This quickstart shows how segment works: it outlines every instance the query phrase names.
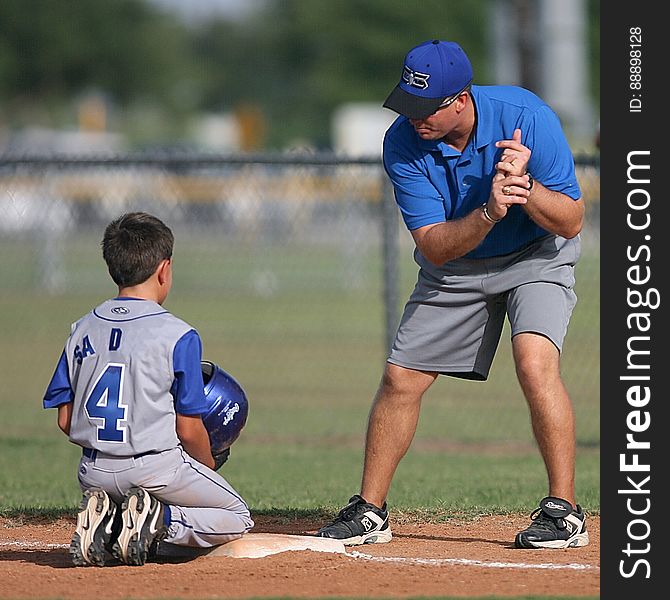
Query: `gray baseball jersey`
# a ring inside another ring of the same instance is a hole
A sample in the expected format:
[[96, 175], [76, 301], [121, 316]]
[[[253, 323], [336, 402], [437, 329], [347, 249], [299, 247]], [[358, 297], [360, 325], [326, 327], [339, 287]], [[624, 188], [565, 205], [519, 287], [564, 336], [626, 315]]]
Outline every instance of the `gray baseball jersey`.
[[239, 537], [253, 526], [247, 505], [222, 476], [192, 458], [182, 448], [176, 433], [176, 414], [197, 415], [206, 413], [209, 407], [205, 397], [201, 366], [202, 348], [199, 335], [192, 327], [151, 300], [116, 298], [104, 302], [72, 325], [72, 330], [43, 400], [44, 408], [51, 408], [73, 401], [69, 439], [85, 449], [77, 472], [82, 489], [102, 486], [117, 503], [131, 486], [141, 486], [169, 507], [169, 533], [166, 541], [174, 544], [203, 547], [219, 544]]
[[[176, 447], [179, 443], [175, 426], [175, 407], [183, 414], [202, 414], [207, 408], [202, 389], [186, 407], [181, 396], [171, 396], [175, 376], [175, 347], [193, 328], [152, 301], [124, 300], [115, 299], [106, 301], [75, 323], [65, 349], [68, 360], [68, 370], [74, 393], [74, 407], [70, 431], [70, 440], [82, 446], [96, 449], [115, 456], [133, 456], [141, 453], [161, 451]], [[194, 365], [201, 374], [198, 359]]]

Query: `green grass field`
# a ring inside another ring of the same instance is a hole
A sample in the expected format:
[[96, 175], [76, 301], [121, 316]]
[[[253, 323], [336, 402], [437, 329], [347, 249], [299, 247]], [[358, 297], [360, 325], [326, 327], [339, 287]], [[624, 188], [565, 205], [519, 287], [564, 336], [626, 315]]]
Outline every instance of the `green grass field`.
[[[355, 261], [345, 248], [236, 245], [214, 239], [178, 238], [174, 287], [165, 307], [194, 325], [202, 335], [205, 355], [239, 379], [250, 400], [250, 418], [223, 472], [255, 511], [279, 514], [329, 514], [359, 490], [366, 418], [385, 360], [380, 259], [374, 247]], [[42, 396], [69, 331], [70, 323], [116, 291], [106, 274], [95, 236], [64, 240], [62, 253], [65, 281], [63, 291], [52, 295], [40, 290], [36, 244], [26, 239], [0, 240], [0, 310], [3, 426], [0, 436], [0, 510], [5, 513], [74, 511], [81, 497], [75, 476], [79, 452], [56, 428], [56, 412], [41, 409]], [[390, 505], [410, 518], [433, 520], [478, 514], [530, 511], [546, 491], [546, 475], [532, 438], [526, 405], [515, 378], [510, 358], [508, 334], [505, 334], [488, 383], [466, 382], [442, 378], [427, 392], [415, 441], [396, 474], [389, 499]], [[590, 512], [599, 512], [599, 337], [598, 256], [586, 254], [578, 267], [578, 302], [564, 352], [563, 373], [576, 407], [578, 440], [577, 490], [580, 503]], [[404, 302], [417, 274], [408, 251], [403, 249], [401, 298]]]

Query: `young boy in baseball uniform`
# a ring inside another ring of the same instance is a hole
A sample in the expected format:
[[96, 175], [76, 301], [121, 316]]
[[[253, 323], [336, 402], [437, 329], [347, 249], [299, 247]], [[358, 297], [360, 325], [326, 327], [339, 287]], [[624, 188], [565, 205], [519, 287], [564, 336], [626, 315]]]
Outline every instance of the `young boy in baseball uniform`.
[[198, 331], [162, 307], [172, 286], [173, 232], [159, 219], [146, 213], [136, 212], [121, 216], [106, 227], [102, 243], [103, 257], [119, 292], [74, 323], [43, 400], [44, 408], [58, 408], [58, 425], [71, 441], [83, 448], [77, 474], [83, 495], [70, 551], [75, 566], [102, 565], [113, 556], [127, 565], [142, 565], [156, 550], [158, 542], [204, 549], [239, 538], [254, 526], [247, 504], [215, 469], [208, 434], [201, 418], [207, 410], [201, 367], [202, 346]]

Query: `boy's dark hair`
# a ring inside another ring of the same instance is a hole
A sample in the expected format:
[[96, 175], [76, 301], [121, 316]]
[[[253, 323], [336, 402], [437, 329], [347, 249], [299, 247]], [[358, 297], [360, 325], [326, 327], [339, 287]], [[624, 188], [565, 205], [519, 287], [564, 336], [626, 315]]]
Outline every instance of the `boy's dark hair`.
[[140, 284], [153, 275], [162, 260], [172, 258], [174, 239], [172, 231], [158, 218], [143, 212], [131, 212], [123, 215], [113, 221], [106, 227], [101, 245], [104, 259], [108, 267], [109, 273], [114, 282], [121, 287], [128, 287]]

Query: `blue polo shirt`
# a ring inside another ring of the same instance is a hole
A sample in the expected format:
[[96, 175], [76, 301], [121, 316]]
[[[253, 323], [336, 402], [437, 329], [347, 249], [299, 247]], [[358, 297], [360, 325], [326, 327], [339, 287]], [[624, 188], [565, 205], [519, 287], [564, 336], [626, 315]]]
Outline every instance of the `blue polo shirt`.
[[[488, 201], [496, 165], [504, 149], [495, 147], [497, 140], [512, 139], [515, 128], [521, 129], [522, 143], [532, 151], [527, 170], [544, 186], [578, 200], [582, 195], [575, 174], [573, 157], [557, 116], [548, 105], [530, 91], [516, 86], [472, 86], [471, 93], [476, 112], [476, 122], [474, 132], [462, 154], [442, 141], [428, 141], [420, 138], [406, 117], [399, 116], [386, 132], [383, 147], [383, 164], [394, 186], [395, 197], [408, 230], [463, 217]], [[483, 258], [511, 253], [549, 232], [534, 223], [519, 205], [513, 205], [501, 222], [495, 225], [479, 246], [467, 254], [466, 258]]]

